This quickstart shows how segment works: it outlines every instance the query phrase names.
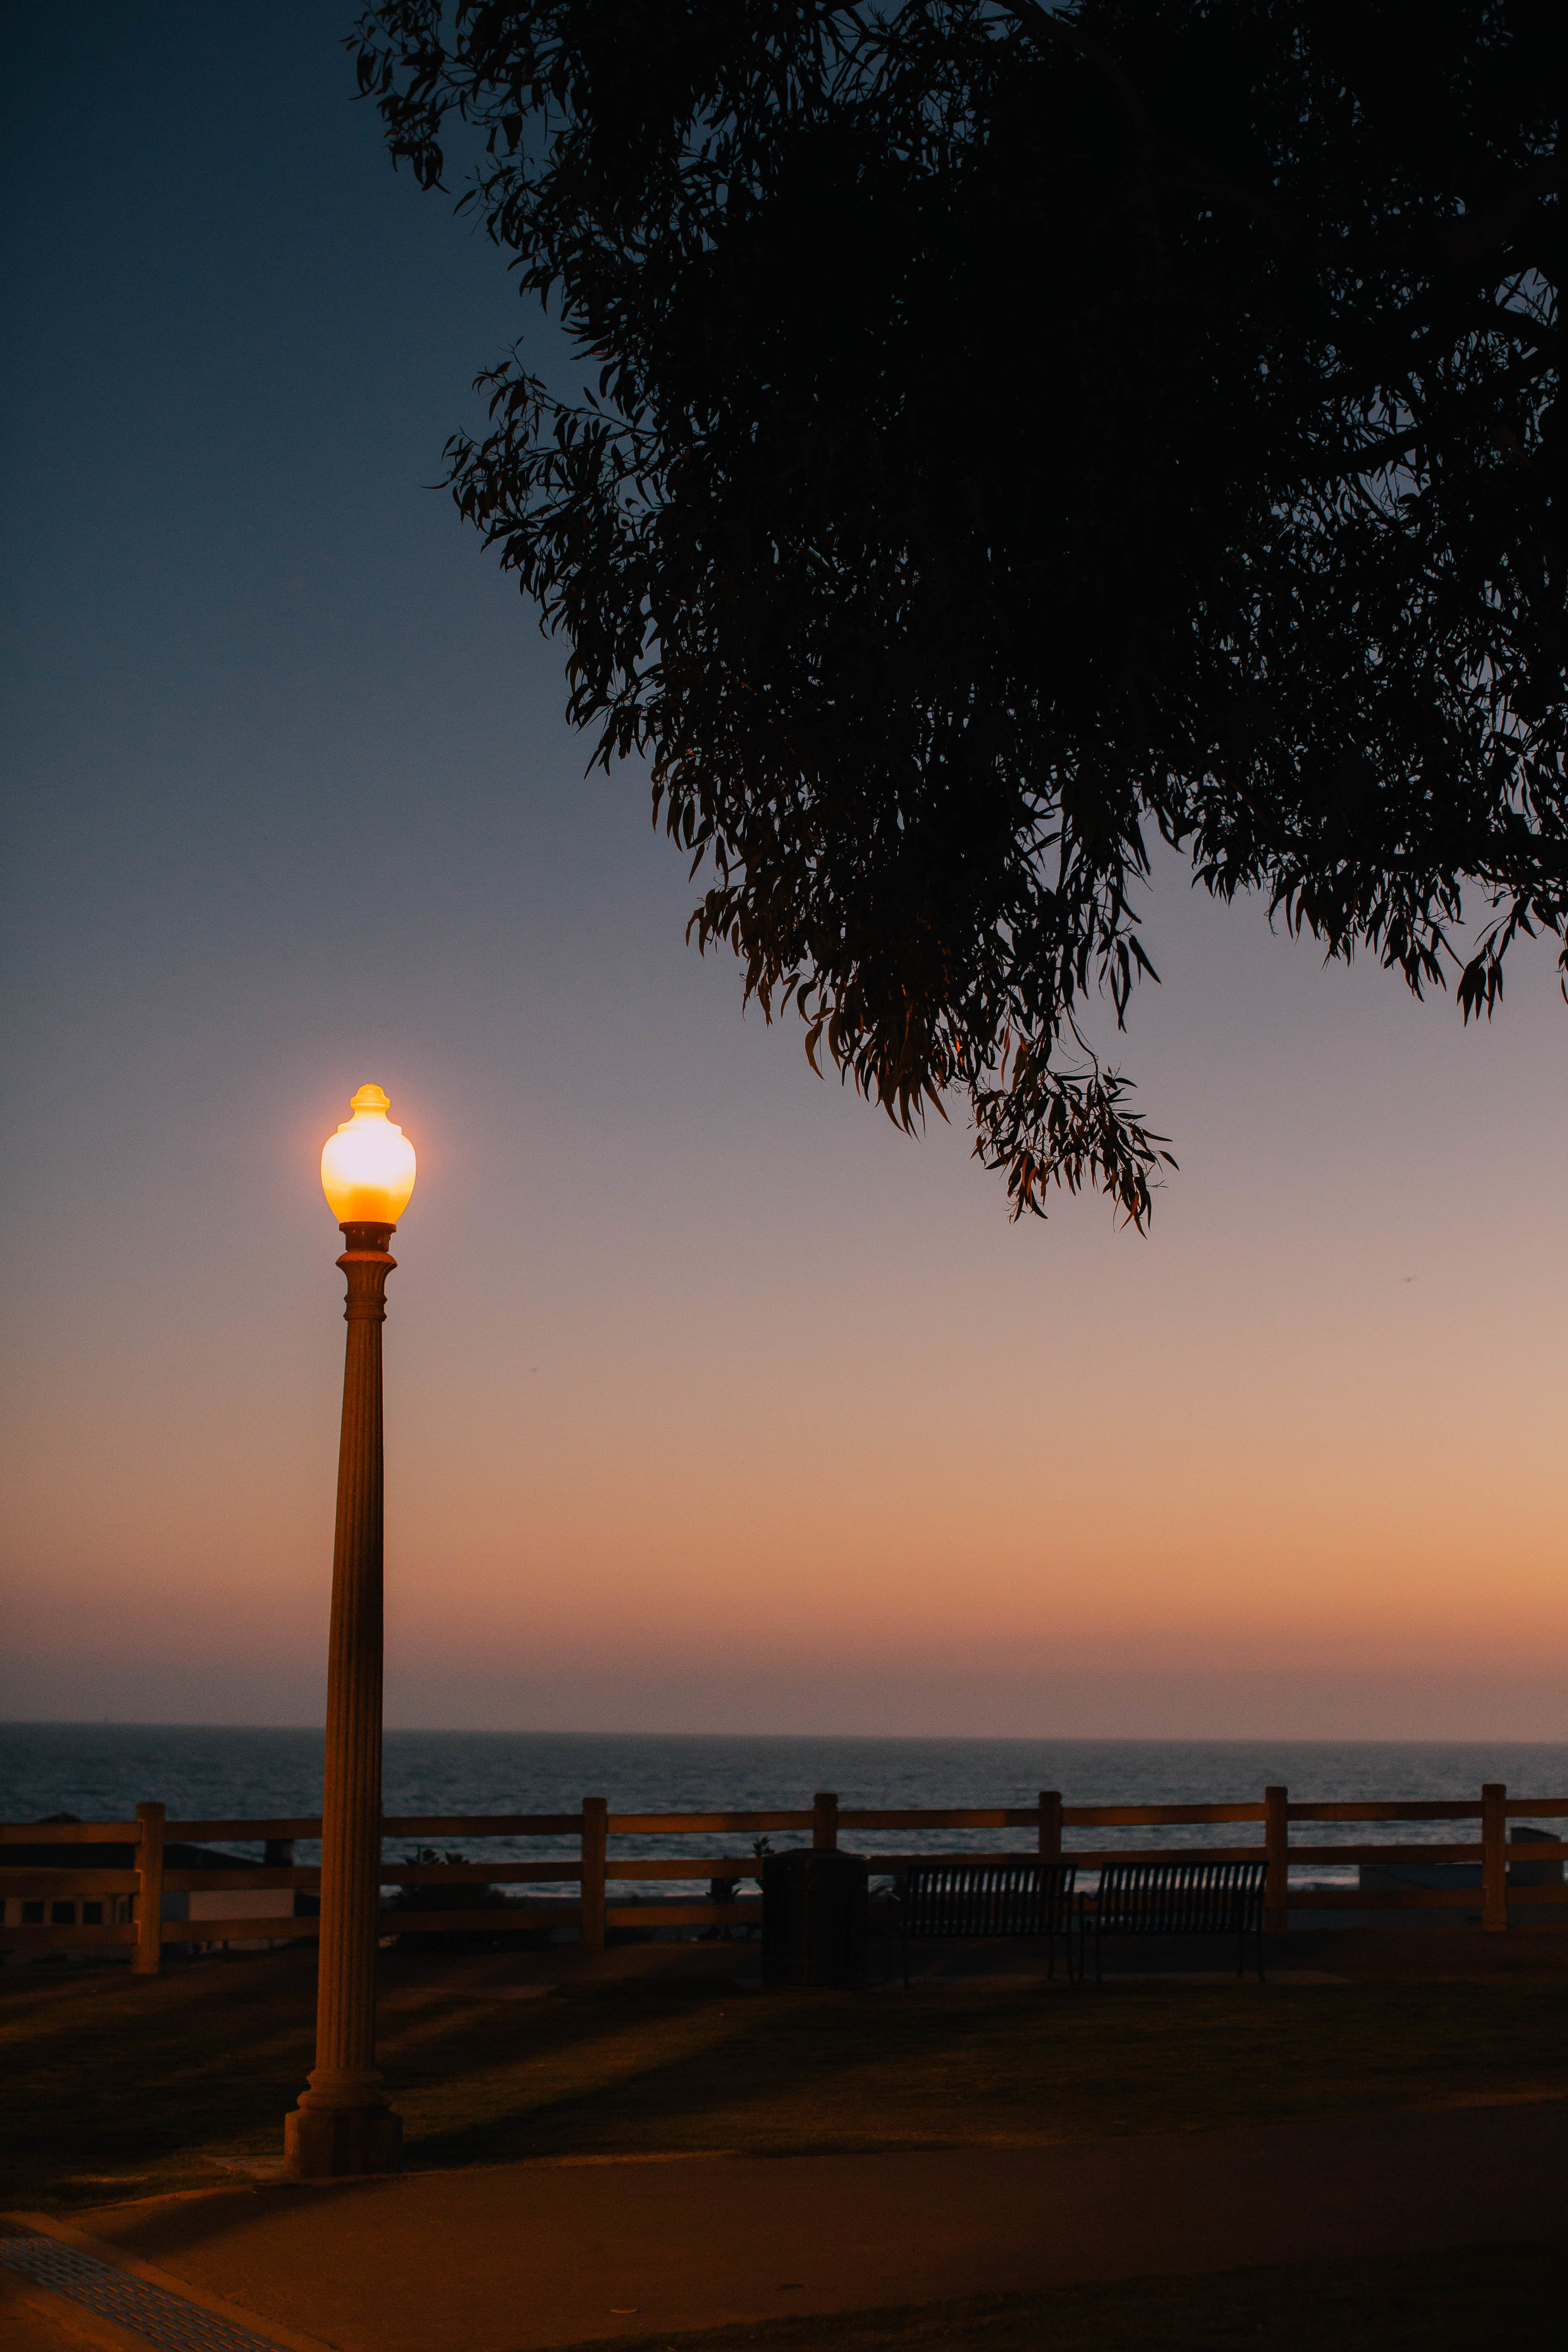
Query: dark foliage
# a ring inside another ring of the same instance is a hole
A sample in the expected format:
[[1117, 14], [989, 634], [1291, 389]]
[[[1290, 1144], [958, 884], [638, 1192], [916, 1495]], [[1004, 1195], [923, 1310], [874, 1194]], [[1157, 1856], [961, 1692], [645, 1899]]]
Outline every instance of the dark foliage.
[[[1163, 1151], [1082, 1032], [1085, 998], [1104, 988], [1120, 1021], [1145, 959], [1131, 898], [1162, 835], [1216, 895], [1250, 891], [1340, 957], [1364, 944], [1419, 990], [1454, 975], [1464, 1014], [1493, 1008], [1512, 938], [1568, 926], [1557, 321], [1560, 13], [1546, 0], [1079, 0], [1053, 12], [1022, 0], [542, 0], [531, 6], [384, 0], [357, 28], [359, 71], [397, 157], [436, 188], [457, 122], [482, 154], [468, 201], [593, 364], [594, 385], [565, 404], [514, 355], [489, 375], [492, 430], [450, 447], [456, 499], [569, 644], [570, 714], [598, 731], [599, 759], [649, 755], [657, 814], [709, 879], [691, 927], [700, 946], [728, 940], [764, 1010], [795, 1003], [807, 1039], [904, 1124], [962, 1088], [1017, 1210], [1039, 1210], [1049, 1184], [1100, 1183], [1142, 1224]], [[1486, 919], [1453, 947], [1462, 900]]]
[[[504, 1907], [507, 1898], [498, 1885], [469, 1883], [445, 1882], [401, 1885], [391, 1900], [390, 1909], [415, 1912], [466, 1911], [479, 1908]], [[426, 1868], [467, 1864], [471, 1858], [460, 1851], [449, 1850], [444, 1853], [430, 1846], [416, 1846], [407, 1858], [410, 1864]]]
[[[401, 1885], [387, 1907], [390, 1912], [433, 1914], [482, 1910], [504, 1914], [509, 1908], [508, 1898], [498, 1885], [466, 1881]], [[506, 1929], [497, 1933], [479, 1930], [455, 1931], [443, 1938], [443, 1949], [476, 1950], [536, 1945], [546, 1940], [538, 1931]], [[406, 1857], [410, 1864], [423, 1868], [468, 1863], [471, 1858], [458, 1851], [441, 1852], [432, 1847], [419, 1845]], [[418, 1949], [427, 1945], [426, 1937], [400, 1937], [400, 1944]]]

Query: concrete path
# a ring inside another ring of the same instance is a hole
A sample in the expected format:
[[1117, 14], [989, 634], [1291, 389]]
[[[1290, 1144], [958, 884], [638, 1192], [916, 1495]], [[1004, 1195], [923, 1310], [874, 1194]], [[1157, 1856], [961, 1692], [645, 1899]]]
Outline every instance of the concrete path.
[[97, 2210], [78, 2219], [96, 2242], [277, 2328], [353, 2352], [501, 2352], [823, 2311], [910, 2304], [1061, 2283], [1563, 2236], [1568, 2162], [1568, 2103], [1553, 2101], [1325, 2118], [1183, 2135], [889, 2155], [527, 2163], [305, 2189], [281, 2185], [195, 2193]]

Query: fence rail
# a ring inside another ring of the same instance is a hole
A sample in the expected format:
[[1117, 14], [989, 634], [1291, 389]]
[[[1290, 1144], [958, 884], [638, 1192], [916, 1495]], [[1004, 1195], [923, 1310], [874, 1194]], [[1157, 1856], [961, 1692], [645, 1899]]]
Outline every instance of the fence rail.
[[[384, 1817], [384, 1837], [426, 1843], [438, 1838], [575, 1838], [578, 1853], [524, 1860], [384, 1863], [384, 1886], [563, 1885], [574, 1895], [473, 1909], [382, 1910], [384, 1933], [420, 1937], [515, 1927], [575, 1926], [583, 1946], [601, 1949], [610, 1928], [754, 1925], [762, 1903], [735, 1890], [760, 1869], [756, 1853], [647, 1857], [611, 1855], [611, 1837], [808, 1834], [815, 1847], [836, 1847], [842, 1833], [1001, 1830], [1031, 1832], [1033, 1845], [945, 1855], [889, 1850], [865, 1855], [872, 1873], [896, 1875], [914, 1861], [1016, 1861], [1023, 1850], [1056, 1859], [1067, 1831], [1258, 1824], [1262, 1840], [1228, 1845], [1067, 1848], [1082, 1872], [1194, 1851], [1212, 1861], [1267, 1860], [1266, 1928], [1283, 1934], [1294, 1911], [1477, 1909], [1488, 1932], [1507, 1932], [1510, 1909], [1568, 1904], [1568, 1885], [1510, 1880], [1509, 1864], [1562, 1864], [1563, 1840], [1509, 1846], [1508, 1822], [1568, 1820], [1568, 1798], [1513, 1798], [1503, 1784], [1485, 1784], [1477, 1799], [1292, 1802], [1283, 1785], [1237, 1803], [1072, 1806], [1047, 1790], [1031, 1806], [842, 1809], [833, 1792], [819, 1793], [809, 1809], [614, 1813], [604, 1798], [588, 1797], [574, 1812]], [[135, 1971], [156, 1973], [165, 1946], [314, 1938], [319, 1921], [258, 1906], [254, 1915], [164, 1917], [165, 1897], [315, 1893], [321, 1869], [292, 1862], [293, 1843], [320, 1837], [320, 1817], [169, 1821], [161, 1803], [144, 1802], [132, 1822], [0, 1824], [0, 1953], [130, 1947]], [[1479, 1864], [1479, 1886], [1291, 1887], [1289, 1872], [1305, 1866]], [[1422, 1843], [1291, 1843], [1291, 1824], [1478, 1822], [1479, 1839]], [[126, 1847], [118, 1866], [5, 1864], [5, 1847]], [[184, 1866], [167, 1849], [213, 1842], [260, 1842], [268, 1851], [263, 1862]], [[612, 1888], [624, 1882], [710, 1882], [708, 1897], [615, 1902]]]

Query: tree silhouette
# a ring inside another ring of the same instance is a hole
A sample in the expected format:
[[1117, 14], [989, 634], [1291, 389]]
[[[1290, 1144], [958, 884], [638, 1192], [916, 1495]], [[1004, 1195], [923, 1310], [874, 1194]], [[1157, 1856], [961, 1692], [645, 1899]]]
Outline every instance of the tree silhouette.
[[437, 189], [454, 132], [478, 152], [464, 197], [592, 367], [582, 396], [563, 401], [514, 353], [488, 373], [490, 429], [448, 446], [455, 498], [568, 645], [569, 709], [604, 761], [647, 756], [658, 820], [706, 877], [691, 935], [731, 946], [768, 1016], [794, 1003], [807, 1042], [903, 1124], [966, 1090], [983, 1159], [1005, 1171], [1015, 1212], [1042, 1211], [1049, 1185], [1101, 1184], [1141, 1226], [1164, 1152], [1086, 1032], [1086, 1003], [1102, 989], [1120, 1025], [1146, 958], [1132, 896], [1162, 836], [1218, 897], [1251, 892], [1338, 957], [1368, 947], [1418, 992], [1453, 977], [1464, 1016], [1494, 1007], [1514, 937], [1568, 925], [1557, 319], [1559, 16], [1530, 0], [1077, 0], [1054, 11], [1025, 0], [554, 0], [521, 6], [385, 0], [362, 18], [352, 45], [395, 158]]

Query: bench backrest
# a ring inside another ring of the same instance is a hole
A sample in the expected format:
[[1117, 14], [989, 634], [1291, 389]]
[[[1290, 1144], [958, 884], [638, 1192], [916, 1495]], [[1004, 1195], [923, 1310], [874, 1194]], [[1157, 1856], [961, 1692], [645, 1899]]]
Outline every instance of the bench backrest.
[[906, 1931], [913, 1935], [996, 1936], [1067, 1932], [1077, 1868], [1075, 1864], [915, 1864], [910, 1867], [902, 1883], [900, 1917]]
[[1098, 1923], [1108, 1932], [1190, 1934], [1258, 1931], [1261, 1925], [1266, 1862], [1181, 1862], [1110, 1865], [1102, 1869], [1098, 1901]]

